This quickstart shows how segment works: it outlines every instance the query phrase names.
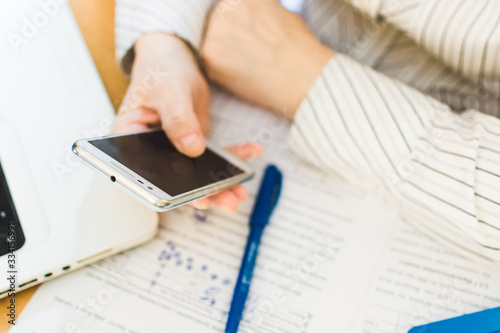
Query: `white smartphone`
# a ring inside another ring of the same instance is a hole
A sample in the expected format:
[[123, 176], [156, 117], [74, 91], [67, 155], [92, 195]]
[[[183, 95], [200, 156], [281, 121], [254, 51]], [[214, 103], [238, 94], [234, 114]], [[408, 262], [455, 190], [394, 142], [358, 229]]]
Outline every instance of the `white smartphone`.
[[251, 179], [254, 173], [248, 165], [223, 149], [219, 148], [207, 141], [207, 149], [202, 155], [196, 158], [190, 158], [180, 153], [169, 140], [163, 130], [151, 130], [132, 134], [112, 136], [78, 141], [73, 144], [73, 152], [87, 163], [103, 173], [112, 181], [120, 185], [127, 191], [151, 208], [160, 212], [166, 211], [203, 197], [209, 196], [235, 185]]

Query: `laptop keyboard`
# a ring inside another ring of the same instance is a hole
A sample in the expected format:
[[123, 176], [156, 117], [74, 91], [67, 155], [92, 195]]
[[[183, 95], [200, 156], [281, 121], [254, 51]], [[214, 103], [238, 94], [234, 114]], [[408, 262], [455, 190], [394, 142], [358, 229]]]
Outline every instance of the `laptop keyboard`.
[[[13, 244], [15, 250], [19, 249], [24, 243], [24, 237], [16, 211], [3, 170], [0, 163], [0, 256], [4, 255], [10, 251]], [[9, 235], [9, 227], [10, 225], [11, 237], [14, 231], [15, 242], [9, 244], [7, 238]]]

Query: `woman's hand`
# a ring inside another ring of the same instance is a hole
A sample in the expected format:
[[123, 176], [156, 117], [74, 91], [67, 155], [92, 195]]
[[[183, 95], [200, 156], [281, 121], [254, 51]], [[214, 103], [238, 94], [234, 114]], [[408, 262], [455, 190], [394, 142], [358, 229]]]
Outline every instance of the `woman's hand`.
[[[204, 210], [213, 207], [229, 212], [236, 212], [238, 208], [239, 203], [246, 201], [248, 197], [248, 194], [245, 188], [241, 185], [236, 185], [236, 186], [224, 192], [215, 195], [208, 198], [203, 198], [195, 201], [190, 204], [196, 208]], [[248, 143], [240, 145], [228, 147], [226, 150], [242, 160], [246, 160], [258, 157], [263, 154], [263, 147], [257, 143]]]
[[[233, 0], [228, 0], [233, 4], [228, 11], [227, 0], [220, 0], [210, 19], [204, 44], [201, 52], [205, 69], [209, 78], [238, 96], [256, 104], [279, 111], [291, 118], [307, 94], [308, 90], [323, 67], [334, 54], [315, 37], [300, 17], [282, 7], [278, 0], [249, 0], [239, 1], [235, 6]], [[225, 7], [224, 15], [219, 15]]]
[[151, 33], [143, 36], [138, 40], [134, 48], [135, 52], [135, 58], [131, 75], [131, 82], [117, 116], [113, 129], [113, 133], [127, 133], [161, 125], [169, 138], [178, 150], [188, 156], [195, 157], [203, 153], [205, 148], [204, 135], [208, 135], [209, 127], [209, 87], [199, 70], [192, 51], [181, 39], [172, 35], [161, 33]]
[[[200, 72], [192, 51], [182, 40], [174, 36], [161, 33], [146, 34], [138, 40], [134, 49], [136, 53], [131, 75], [131, 82], [117, 116], [112, 133], [117, 134], [136, 132], [150, 128], [161, 126], [169, 138], [178, 150], [188, 156], [195, 157], [201, 155], [205, 149], [204, 135], [208, 135], [209, 129], [209, 88], [204, 78]], [[245, 200], [248, 195], [243, 186], [239, 185], [227, 191], [208, 198], [197, 200], [191, 204], [200, 209], [215, 207], [232, 212], [236, 211], [239, 203]], [[242, 159], [247, 159], [259, 156], [264, 149], [259, 145], [252, 143], [228, 148], [230, 152]]]

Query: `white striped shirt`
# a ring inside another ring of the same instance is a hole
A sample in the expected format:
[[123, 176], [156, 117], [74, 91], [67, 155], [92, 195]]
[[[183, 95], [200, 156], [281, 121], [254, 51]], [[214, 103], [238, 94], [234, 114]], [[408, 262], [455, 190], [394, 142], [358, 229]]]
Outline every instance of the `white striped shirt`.
[[[500, 122], [498, 118], [500, 107], [500, 2], [493, 0], [402, 0], [398, 1], [368, 0], [306, 0], [304, 17], [321, 41], [338, 52], [323, 69], [297, 112], [290, 136], [290, 147], [300, 156], [314, 165], [331, 172], [348, 182], [378, 191], [406, 220], [432, 237], [450, 245], [464, 254], [500, 262]], [[117, 0], [116, 25], [118, 58], [122, 59], [138, 37], [145, 32], [162, 31], [176, 34], [190, 43], [195, 49], [199, 46], [205, 16], [213, 1], [207, 0]], [[124, 62], [125, 68], [129, 67], [133, 55], [130, 51]]]

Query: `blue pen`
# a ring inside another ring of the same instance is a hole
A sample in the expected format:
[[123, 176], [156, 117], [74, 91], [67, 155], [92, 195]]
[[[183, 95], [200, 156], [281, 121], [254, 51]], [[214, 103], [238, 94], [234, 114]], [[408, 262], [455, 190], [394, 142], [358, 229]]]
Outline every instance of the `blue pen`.
[[240, 321], [242, 317], [245, 304], [249, 291], [252, 277], [257, 255], [257, 252], [264, 229], [267, 224], [280, 196], [282, 181], [282, 174], [275, 165], [269, 165], [266, 169], [252, 213], [249, 224], [250, 230], [245, 251], [239, 273], [238, 279], [236, 283], [229, 313], [225, 331], [227, 333], [236, 333], [238, 329]]

